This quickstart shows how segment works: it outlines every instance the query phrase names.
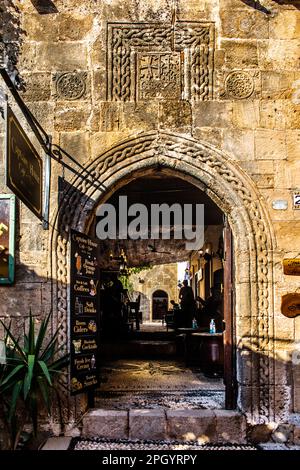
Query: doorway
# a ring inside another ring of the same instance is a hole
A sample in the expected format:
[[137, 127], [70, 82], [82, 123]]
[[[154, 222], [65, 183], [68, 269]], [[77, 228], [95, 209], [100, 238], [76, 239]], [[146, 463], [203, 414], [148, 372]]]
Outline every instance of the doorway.
[[[136, 175], [132, 182], [122, 185], [105, 201], [115, 207], [118, 221], [119, 198], [126, 196], [128, 207], [138, 204], [143, 204], [148, 208], [155, 204], [179, 204], [183, 206], [187, 204], [203, 204], [205, 209], [204, 214], [204, 240], [200, 250], [186, 250], [185, 240], [173, 238], [176, 221], [172, 221], [171, 235], [169, 239], [160, 238], [153, 240], [151, 238], [106, 240], [100, 241], [99, 263], [102, 270], [117, 272], [120, 268], [119, 259], [121, 253], [125, 254], [129, 271], [126, 276], [120, 269], [120, 278], [130, 305], [134, 304], [142, 297], [152, 305], [152, 314], [148, 321], [139, 301], [140, 311], [134, 313], [139, 316], [140, 322], [138, 332], [135, 326], [135, 318], [121, 314], [125, 320], [124, 335], [117, 341], [108, 341], [103, 347], [102, 356], [105, 385], [100, 393], [112, 392], [118, 383], [122, 382], [126, 391], [129, 385], [138, 387], [138, 382], [145, 392], [144, 376], [138, 376], [140, 370], [149, 375], [148, 387], [154, 386], [151, 380], [152, 374], [157, 374], [157, 378], [164, 384], [163, 369], [167, 375], [174, 370], [174, 382], [179, 388], [184, 386], [180, 378], [184, 369], [189, 376], [186, 381], [193, 389], [193, 383], [198, 383], [198, 396], [211, 393], [217, 397], [219, 393], [218, 406], [235, 409], [235, 379], [233, 350], [234, 346], [234, 333], [232, 307], [226, 296], [233, 294], [224, 288], [225, 270], [227, 279], [232, 277], [231, 257], [226, 262], [222, 246], [227, 243], [224, 237], [232, 232], [225, 232], [224, 214], [206, 193], [181, 177], [171, 175], [161, 169], [157, 171], [153, 170], [145, 176]], [[182, 308], [179, 295], [185, 280], [193, 292], [194, 305], [192, 313]], [[208, 342], [206, 338], [209, 331], [209, 324], [212, 317], [216, 321], [216, 334], [215, 341]], [[178, 275], [172, 277], [170, 269], [183, 261], [186, 267], [181, 279]], [[95, 237], [98, 220], [96, 217], [89, 233]], [[179, 317], [183, 315], [191, 315], [190, 323]], [[107, 336], [116, 338], [115, 321], [113, 331]], [[191, 331], [193, 316], [196, 321], [195, 331]], [[231, 329], [225, 333], [226, 324]], [[108, 375], [114, 370], [114, 377]], [[175, 370], [179, 375], [175, 380]], [[193, 227], [197, 223], [193, 219]], [[162, 233], [161, 227], [157, 232]], [[224, 342], [226, 336], [226, 348]]]
[[163, 321], [167, 313], [168, 309], [168, 295], [165, 291], [161, 290], [156, 290], [152, 295], [152, 320], [154, 321], [159, 320]]

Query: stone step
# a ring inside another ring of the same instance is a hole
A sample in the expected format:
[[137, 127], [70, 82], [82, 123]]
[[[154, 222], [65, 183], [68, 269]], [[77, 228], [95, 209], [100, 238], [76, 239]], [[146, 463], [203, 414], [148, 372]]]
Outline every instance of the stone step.
[[150, 409], [118, 410], [92, 409], [84, 416], [83, 421], [82, 437], [91, 438], [99, 437], [113, 439], [141, 439], [162, 440], [195, 441], [202, 444], [207, 443], [234, 443], [241, 444], [246, 443], [246, 422], [244, 416], [240, 413], [236, 411], [222, 410], [168, 410]]
[[101, 354], [101, 358], [107, 358], [111, 359], [112, 357], [123, 358], [135, 357], [142, 358], [172, 357], [176, 355], [176, 345], [175, 341], [145, 341], [141, 340], [137, 341], [133, 340], [134, 341], [109, 343], [102, 345]]

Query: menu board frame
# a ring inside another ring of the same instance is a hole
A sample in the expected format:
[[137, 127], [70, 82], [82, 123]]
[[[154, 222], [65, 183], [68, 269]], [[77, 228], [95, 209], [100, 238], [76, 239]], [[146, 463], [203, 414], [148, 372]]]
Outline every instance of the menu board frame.
[[71, 361], [70, 374], [71, 395], [87, 392], [91, 390], [99, 385], [99, 292], [97, 291], [99, 284], [99, 269], [97, 260], [98, 242], [84, 234], [71, 229], [71, 257], [70, 261], [71, 265], [70, 292], [70, 353]]
[[[5, 257], [7, 261], [7, 276], [1, 276], [0, 272], [0, 285], [10, 285], [14, 283], [15, 279], [15, 225], [16, 203], [16, 199], [15, 195], [7, 194], [0, 194], [0, 255], [1, 256], [2, 247], [3, 245], [6, 252]], [[2, 209], [4, 204], [7, 206], [5, 212], [5, 220], [2, 220]], [[1, 240], [1, 236], [6, 238], [2, 244]], [[8, 232], [7, 236], [4, 235]]]

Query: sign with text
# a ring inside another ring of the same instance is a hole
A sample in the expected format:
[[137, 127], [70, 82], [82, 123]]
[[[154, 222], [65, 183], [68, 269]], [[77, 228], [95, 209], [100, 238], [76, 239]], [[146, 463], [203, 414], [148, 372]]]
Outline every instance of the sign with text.
[[15, 246], [15, 195], [2, 194], [0, 197], [0, 284], [11, 284], [14, 282], [15, 258], [14, 254]]
[[97, 253], [98, 243], [89, 237], [76, 231], [71, 231], [71, 271], [70, 294], [71, 322], [71, 343], [70, 347], [71, 353], [71, 394], [81, 393], [87, 391], [91, 388], [97, 386], [99, 382], [98, 357], [99, 341], [99, 315], [98, 306], [99, 298], [98, 291], [99, 275], [97, 261]]
[[284, 259], [283, 262], [283, 268], [284, 274], [289, 275], [296, 275], [300, 276], [300, 259], [298, 259], [294, 258], [296, 259]]
[[293, 195], [293, 208], [297, 210], [300, 210], [300, 192], [295, 192]]
[[43, 165], [41, 158], [25, 133], [16, 117], [10, 108], [7, 105], [6, 134], [6, 184], [13, 192], [38, 218], [42, 219], [42, 210]]
[[282, 297], [282, 301], [281, 308], [282, 314], [289, 318], [293, 318], [299, 315], [300, 315], [300, 294], [298, 293], [291, 293], [283, 296]]

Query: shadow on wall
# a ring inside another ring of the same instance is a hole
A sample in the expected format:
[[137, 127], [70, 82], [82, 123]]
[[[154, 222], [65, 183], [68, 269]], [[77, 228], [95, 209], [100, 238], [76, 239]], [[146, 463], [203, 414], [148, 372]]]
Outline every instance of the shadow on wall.
[[40, 14], [47, 14], [58, 13], [58, 10], [54, 3], [50, 0], [31, 0], [32, 5], [33, 5]]
[[[267, 15], [271, 15], [273, 16], [275, 12], [270, 7], [270, 5], [265, 6], [263, 0], [259, 1], [260, 0], [241, 0], [242, 2], [248, 6], [253, 8]], [[293, 6], [298, 9], [300, 9], [300, 4], [299, 0], [273, 0], [273, 2], [278, 4], [279, 5], [288, 5]]]
[[18, 89], [22, 89], [23, 85], [18, 72], [17, 66], [19, 54], [23, 43], [23, 37], [27, 34], [21, 27], [21, 16], [20, 11], [14, 0], [3, 0], [0, 4], [0, 22], [2, 27], [2, 31], [0, 37], [0, 66], [5, 66], [11, 77], [15, 83]]

